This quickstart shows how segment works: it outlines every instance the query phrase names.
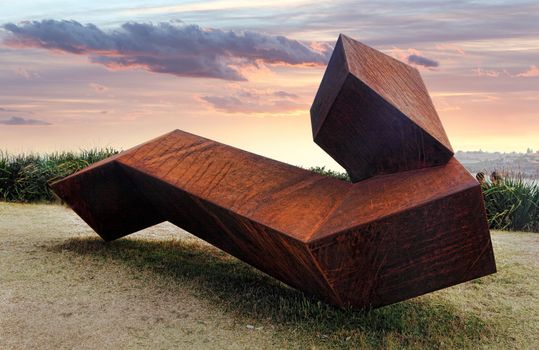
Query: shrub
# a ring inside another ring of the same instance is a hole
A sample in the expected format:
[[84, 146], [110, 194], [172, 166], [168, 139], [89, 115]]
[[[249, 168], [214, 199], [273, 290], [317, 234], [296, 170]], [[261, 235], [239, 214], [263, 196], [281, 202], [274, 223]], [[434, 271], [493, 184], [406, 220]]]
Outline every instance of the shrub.
[[504, 177], [495, 182], [484, 182], [482, 185], [489, 224], [492, 229], [509, 230], [515, 230], [539, 232], [539, 184], [536, 182], [527, 182], [519, 176]]
[[0, 200], [8, 201], [27, 202], [54, 201], [54, 196], [48, 185], [49, 182], [65, 177], [91, 164], [117, 153], [118, 151], [108, 148], [103, 149], [98, 149], [84, 150], [77, 153], [69, 152], [54, 153], [42, 155], [32, 154], [10, 155], [6, 152], [0, 151]]

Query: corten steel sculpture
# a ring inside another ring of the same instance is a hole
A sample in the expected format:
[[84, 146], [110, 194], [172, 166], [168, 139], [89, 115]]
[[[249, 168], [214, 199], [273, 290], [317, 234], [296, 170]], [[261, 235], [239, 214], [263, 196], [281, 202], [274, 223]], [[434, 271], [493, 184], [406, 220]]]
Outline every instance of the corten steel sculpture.
[[282, 281], [309, 294], [318, 296], [335, 305], [362, 308], [375, 307], [392, 303], [493, 273], [496, 269], [480, 186], [452, 155], [451, 146], [417, 70], [341, 34], [311, 110], [314, 140], [346, 169], [355, 183], [347, 183], [177, 130], [91, 166], [52, 185], [54, 191], [104, 239], [110, 241], [164, 221], [169, 221]]

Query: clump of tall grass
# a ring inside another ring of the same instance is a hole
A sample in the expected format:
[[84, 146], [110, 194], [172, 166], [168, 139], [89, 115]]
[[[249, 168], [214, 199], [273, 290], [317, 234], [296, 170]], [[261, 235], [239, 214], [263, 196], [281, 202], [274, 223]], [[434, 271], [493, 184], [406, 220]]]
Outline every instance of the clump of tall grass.
[[528, 182], [523, 180], [521, 176], [514, 176], [504, 177], [492, 182], [485, 181], [482, 185], [489, 224], [492, 229], [507, 230], [513, 230], [539, 232], [539, 183], [535, 182]]
[[91, 164], [117, 153], [119, 151], [109, 148], [97, 149], [83, 150], [79, 152], [59, 152], [41, 155], [37, 154], [29, 154], [11, 155], [6, 152], [0, 151], [0, 200], [6, 201], [27, 202], [34, 202], [53, 201], [54, 197], [48, 185], [49, 182], [65, 177]]

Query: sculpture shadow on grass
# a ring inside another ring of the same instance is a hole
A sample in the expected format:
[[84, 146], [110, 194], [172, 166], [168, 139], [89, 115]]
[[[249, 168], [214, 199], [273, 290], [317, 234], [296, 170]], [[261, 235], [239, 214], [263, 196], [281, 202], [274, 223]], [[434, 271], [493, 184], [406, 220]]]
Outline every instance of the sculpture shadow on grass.
[[74, 238], [51, 248], [55, 252], [68, 252], [78, 255], [118, 262], [136, 270], [145, 271], [175, 282], [195, 291], [198, 296], [237, 316], [264, 322], [270, 321], [278, 327], [293, 326], [295, 330], [313, 335], [328, 334], [350, 335], [354, 339], [358, 334], [369, 343], [381, 345], [389, 334], [395, 335], [405, 344], [431, 344], [430, 340], [443, 334], [451, 338], [455, 346], [475, 343], [489, 334], [489, 327], [479, 318], [471, 313], [466, 313], [440, 298], [427, 296], [368, 311], [357, 311], [337, 308], [311, 298], [223, 252], [209, 245], [189, 240], [148, 240], [124, 238], [113, 242], [105, 242], [97, 238]]

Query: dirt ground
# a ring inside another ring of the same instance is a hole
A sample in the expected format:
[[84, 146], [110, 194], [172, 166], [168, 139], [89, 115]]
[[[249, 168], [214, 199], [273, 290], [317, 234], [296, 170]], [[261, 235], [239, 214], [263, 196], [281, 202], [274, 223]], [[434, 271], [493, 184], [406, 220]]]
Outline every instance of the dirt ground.
[[[80, 253], [71, 247], [79, 241], [89, 250], [96, 248], [95, 240], [85, 241], [96, 234], [68, 208], [55, 205], [29, 205], [0, 203], [0, 349], [129, 349], [138, 348], [159, 349], [182, 348], [216, 349], [331, 348], [358, 347], [345, 343], [354, 333], [343, 333], [343, 341], [331, 343], [332, 335], [296, 331], [293, 326], [284, 331], [279, 322], [238, 313], [230, 305], [215, 301], [210, 287], [201, 297], [201, 289], [192, 287], [205, 276], [188, 277], [178, 280], [145, 265], [160, 265], [159, 255], [141, 264], [127, 264], [121, 259], [109, 259], [102, 254]], [[539, 293], [537, 275], [539, 271], [539, 234], [493, 232], [499, 273], [484, 282], [470, 282], [435, 293], [433, 297], [421, 297], [421, 305], [443, 301], [459, 314], [472, 314], [491, 328], [491, 335], [470, 340], [485, 348], [498, 344], [502, 348], [539, 348]], [[164, 242], [177, 240], [200, 243], [197, 238], [171, 224], [162, 224], [130, 236], [129, 240]], [[384, 339], [379, 347], [399, 348], [399, 336], [405, 337], [408, 330], [403, 329]], [[452, 335], [442, 334], [430, 344], [443, 344], [445, 338]], [[144, 250], [134, 250], [129, 259], [138, 260], [137, 254], [144, 254]], [[396, 339], [397, 346], [391, 346], [390, 337]], [[500, 302], [491, 301], [501, 295], [504, 300]], [[502, 273], [505, 267], [511, 271], [511, 275]], [[413, 303], [405, 307], [416, 307]]]

